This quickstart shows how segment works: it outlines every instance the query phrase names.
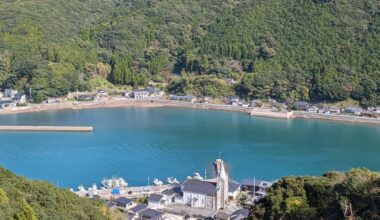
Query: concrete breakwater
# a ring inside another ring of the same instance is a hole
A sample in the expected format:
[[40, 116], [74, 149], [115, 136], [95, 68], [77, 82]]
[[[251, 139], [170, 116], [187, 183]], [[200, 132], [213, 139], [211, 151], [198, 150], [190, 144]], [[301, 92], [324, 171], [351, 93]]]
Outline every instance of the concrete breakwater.
[[328, 120], [337, 122], [356, 123], [369, 124], [376, 125], [380, 125], [380, 119], [376, 118], [363, 117], [346, 115], [341, 115], [323, 114], [311, 113], [295, 111], [294, 114], [295, 118], [313, 119], [320, 120]]
[[0, 131], [59, 131], [66, 132], [64, 131], [71, 132], [89, 132], [93, 131], [93, 127], [89, 126], [14, 126], [9, 125], [5, 126], [0, 126]]
[[289, 119], [294, 118], [294, 116], [293, 111], [287, 112], [275, 112], [268, 110], [262, 110], [252, 109], [250, 113], [251, 116], [258, 116], [263, 117], [278, 118]]

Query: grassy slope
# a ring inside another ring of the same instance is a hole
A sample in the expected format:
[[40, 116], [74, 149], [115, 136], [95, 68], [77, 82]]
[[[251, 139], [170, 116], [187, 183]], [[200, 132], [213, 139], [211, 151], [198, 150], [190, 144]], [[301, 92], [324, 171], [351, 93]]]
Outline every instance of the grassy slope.
[[20, 205], [24, 200], [34, 211], [37, 219], [107, 219], [102, 214], [101, 209], [102, 203], [84, 198], [80, 198], [71, 192], [67, 190], [60, 189], [47, 182], [35, 181], [29, 180], [23, 177], [16, 176], [9, 171], [0, 167], [0, 191], [5, 192], [5, 196], [0, 193], [0, 219], [12, 219], [16, 214], [20, 213]]

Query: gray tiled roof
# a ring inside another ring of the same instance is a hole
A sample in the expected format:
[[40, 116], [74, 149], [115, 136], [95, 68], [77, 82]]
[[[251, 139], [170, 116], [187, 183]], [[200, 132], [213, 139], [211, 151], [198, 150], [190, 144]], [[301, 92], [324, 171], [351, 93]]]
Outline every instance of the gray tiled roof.
[[169, 196], [171, 196], [175, 194], [180, 194], [182, 190], [181, 189], [181, 185], [179, 184], [174, 184], [172, 187], [163, 191], [162, 194]]
[[163, 215], [164, 213], [159, 211], [147, 208], [148, 209], [145, 209], [140, 212], [139, 213], [140, 216], [145, 219], [155, 219]]
[[243, 219], [248, 218], [249, 214], [249, 210], [247, 209], [241, 209], [239, 210], [238, 210], [232, 213], [230, 217], [231, 220], [239, 220]]
[[146, 204], [141, 204], [139, 205], [138, 205], [129, 210], [131, 212], [136, 213], [148, 207], [147, 206]]
[[157, 202], [161, 201], [161, 200], [163, 197], [163, 195], [157, 194], [152, 194], [148, 197], [148, 201], [151, 202]]
[[236, 191], [240, 186], [240, 184], [234, 181], [230, 180], [229, 179], [228, 188], [229, 192], [232, 193]]
[[132, 202], [134, 201], [125, 197], [120, 197], [114, 200], [114, 202], [118, 204], [127, 204], [131, 202]]
[[182, 183], [183, 189], [184, 192], [188, 192], [197, 193], [210, 196], [214, 196], [215, 195], [217, 191], [216, 187], [216, 183], [198, 180], [191, 179], [187, 179]]

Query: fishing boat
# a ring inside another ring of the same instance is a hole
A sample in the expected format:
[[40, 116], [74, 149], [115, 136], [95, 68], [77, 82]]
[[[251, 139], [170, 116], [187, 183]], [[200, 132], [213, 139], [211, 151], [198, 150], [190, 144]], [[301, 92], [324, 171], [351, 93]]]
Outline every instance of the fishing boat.
[[163, 185], [163, 182], [160, 180], [156, 178], [153, 180], [153, 184], [156, 186], [160, 186]]
[[204, 178], [198, 173], [194, 173], [194, 175], [192, 179], [199, 180], [204, 180]]
[[79, 185], [78, 188], [79, 191], [82, 192], [86, 190], [84, 186], [83, 185]]
[[167, 179], [167, 183], [172, 184], [178, 184], [179, 182], [176, 178], [172, 177], [168, 177]]
[[119, 177], [120, 178], [114, 177], [110, 179], [103, 179], [101, 182], [104, 188], [109, 189], [120, 188], [124, 188], [128, 186], [128, 184], [123, 178]]

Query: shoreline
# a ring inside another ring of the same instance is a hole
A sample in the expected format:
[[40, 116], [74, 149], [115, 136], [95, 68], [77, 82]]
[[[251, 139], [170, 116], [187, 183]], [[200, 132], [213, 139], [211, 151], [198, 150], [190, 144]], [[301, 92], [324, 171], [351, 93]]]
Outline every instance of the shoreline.
[[194, 103], [177, 101], [158, 99], [142, 99], [138, 100], [134, 99], [110, 99], [110, 100], [83, 102], [76, 103], [72, 102], [68, 102], [49, 104], [31, 104], [26, 107], [19, 107], [11, 109], [6, 109], [0, 110], [0, 115], [20, 114], [27, 113], [41, 112], [55, 110], [65, 110], [70, 109], [75, 110], [86, 109], [109, 108], [129, 108], [133, 107], [142, 108], [157, 108], [162, 107], [183, 108], [187, 108], [209, 110], [216, 110], [237, 112], [249, 114], [255, 117], [280, 118], [286, 120], [296, 119], [315, 120], [323, 120], [338, 123], [363, 124], [368, 125], [380, 125], [380, 119], [364, 117], [344, 115], [328, 115], [295, 111], [292, 115], [287, 117], [281, 116], [279, 117], [276, 113], [269, 110], [256, 110], [253, 108], [220, 104], [216, 104]]

